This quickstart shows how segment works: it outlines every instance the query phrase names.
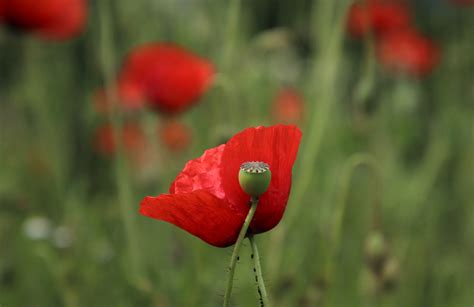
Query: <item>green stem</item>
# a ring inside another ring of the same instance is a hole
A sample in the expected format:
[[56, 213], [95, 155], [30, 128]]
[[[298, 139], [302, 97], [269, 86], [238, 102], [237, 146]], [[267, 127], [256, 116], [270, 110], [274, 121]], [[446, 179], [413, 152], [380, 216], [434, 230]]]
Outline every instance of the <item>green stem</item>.
[[257, 246], [254, 238], [253, 235], [249, 235], [249, 240], [251, 244], [252, 253], [251, 256], [254, 262], [254, 266], [253, 271], [254, 271], [258, 289], [258, 291], [260, 298], [260, 304], [262, 307], [266, 307], [270, 306], [268, 296], [264, 282], [262, 272], [259, 254]]
[[[226, 24], [223, 32], [222, 43], [218, 64], [220, 74], [219, 79], [227, 79], [236, 73], [232, 70], [233, 66], [233, 61], [236, 50], [237, 37], [239, 28], [239, 20], [241, 13], [241, 0], [230, 0], [227, 5]], [[237, 122], [240, 112], [236, 108], [235, 94], [232, 87], [227, 86], [213, 96], [213, 100], [214, 122], [217, 127], [226, 126], [233, 126]], [[228, 101], [227, 108], [221, 109], [221, 103], [223, 100]]]
[[330, 241], [332, 244], [329, 249], [329, 261], [326, 272], [327, 282], [332, 283], [335, 265], [339, 251], [339, 246], [341, 242], [341, 235], [343, 228], [343, 223], [347, 205], [347, 201], [349, 196], [351, 184], [355, 170], [361, 166], [366, 166], [373, 174], [371, 185], [373, 192], [372, 206], [371, 209], [372, 228], [379, 229], [382, 227], [381, 206], [380, 194], [382, 193], [382, 173], [377, 160], [371, 154], [365, 153], [356, 153], [350, 157], [345, 166], [343, 172], [341, 179], [341, 183], [340, 196], [336, 205], [336, 211], [334, 221], [332, 225], [332, 237]]
[[[342, 242], [341, 237], [343, 226], [351, 184], [355, 171], [360, 167], [365, 166], [372, 174], [372, 181], [370, 185], [373, 197], [371, 201], [371, 209], [372, 229], [381, 229], [382, 225], [381, 206], [382, 180], [382, 172], [378, 162], [374, 156], [368, 153], [356, 153], [349, 158], [344, 167], [340, 185], [341, 186], [338, 200], [335, 206], [336, 210], [334, 220], [332, 224], [330, 243], [328, 248], [327, 259], [325, 270], [325, 281], [329, 286], [333, 286], [335, 277], [337, 260], [339, 259], [340, 247]], [[330, 306], [334, 295], [334, 286], [327, 296], [324, 306]]]
[[251, 206], [239, 234], [236, 242], [234, 248], [229, 266], [229, 276], [225, 293], [223, 306], [228, 307], [230, 303], [230, 298], [232, 289], [236, 263], [237, 263], [238, 256], [241, 246], [246, 234], [249, 227], [251, 221], [255, 213], [258, 203], [258, 198], [251, 197]]
[[114, 60], [114, 48], [113, 35], [111, 27], [112, 21], [110, 1], [101, 1], [101, 6], [99, 11], [100, 17], [100, 39], [101, 65], [102, 75], [105, 85], [105, 90], [107, 101], [111, 102], [112, 111], [108, 116], [113, 128], [114, 136], [117, 146], [117, 152], [115, 158], [115, 177], [118, 196], [118, 200], [126, 237], [127, 255], [130, 262], [130, 272], [132, 281], [138, 283], [141, 288], [140, 273], [141, 267], [139, 257], [138, 237], [133, 216], [134, 209], [130, 207], [132, 197], [132, 193], [128, 179], [128, 172], [124, 157], [124, 151], [122, 141], [122, 120], [119, 113], [118, 104], [117, 85], [115, 81]]
[[376, 68], [374, 38], [371, 32], [365, 39], [365, 63], [362, 70], [362, 76], [359, 80], [355, 87], [354, 92], [354, 101], [356, 109], [359, 113], [363, 113], [363, 109], [366, 105], [368, 103], [368, 99], [373, 92], [375, 85], [376, 80], [375, 76]]
[[[314, 184], [313, 171], [317, 162], [321, 147], [329, 125], [329, 120], [333, 105], [337, 100], [338, 89], [337, 78], [340, 72], [342, 45], [344, 36], [345, 12], [348, 6], [345, 0], [342, 3], [346, 9], [338, 13], [337, 21], [329, 20], [324, 16], [324, 29], [329, 33], [327, 42], [320, 44], [318, 56], [314, 60], [312, 79], [318, 81], [312, 82], [310, 97], [318, 97], [318, 103], [311, 112], [310, 119], [304, 128], [305, 134], [301, 148], [304, 153], [300, 158], [297, 167], [300, 171], [293, 184], [293, 189], [289, 201], [293, 205], [287, 211], [284, 223], [272, 232], [271, 237], [272, 244], [270, 244], [274, 256], [268, 261], [269, 272], [279, 273], [278, 269], [282, 260], [285, 239], [287, 232], [297, 220], [302, 205], [305, 201], [308, 188]], [[335, 12], [333, 5], [329, 5], [324, 1], [319, 1], [315, 7], [314, 16], [316, 21], [323, 10], [331, 17]], [[319, 36], [314, 40], [319, 41]], [[319, 29], [317, 24], [314, 28]]]
[[232, 0], [228, 6], [227, 17], [227, 23], [225, 29], [224, 42], [223, 46], [222, 59], [222, 64], [227, 72], [231, 64], [232, 59], [235, 52], [235, 45], [239, 19], [241, 7], [241, 0]]

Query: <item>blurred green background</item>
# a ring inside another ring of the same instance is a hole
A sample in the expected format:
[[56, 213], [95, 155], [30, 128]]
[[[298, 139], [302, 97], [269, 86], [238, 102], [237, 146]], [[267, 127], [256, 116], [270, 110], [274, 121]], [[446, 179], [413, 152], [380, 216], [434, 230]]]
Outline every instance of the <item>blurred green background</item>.
[[[389, 74], [375, 64], [370, 42], [352, 40], [346, 32], [346, 13], [351, 1], [315, 0], [276, 1], [146, 0], [90, 0], [87, 30], [80, 37], [62, 42], [44, 41], [33, 35], [22, 35], [5, 27], [0, 27], [0, 306], [221, 306], [231, 249], [214, 248], [175, 227], [138, 215], [138, 205], [143, 196], [164, 193], [186, 162], [248, 126], [272, 124], [271, 105], [278, 88], [289, 85], [299, 90], [304, 98], [303, 140], [294, 170], [292, 192], [285, 216], [276, 229], [258, 236], [266, 281], [273, 306], [393, 306], [466, 307], [474, 305], [474, 7], [457, 7], [447, 1], [409, 1], [416, 26], [440, 46], [442, 60], [430, 75], [420, 78]], [[103, 157], [94, 148], [94, 130], [107, 119], [94, 110], [94, 93], [106, 83], [107, 75], [119, 69], [124, 55], [134, 46], [152, 41], [173, 41], [213, 61], [218, 72], [215, 83], [197, 105], [178, 118], [192, 129], [192, 143], [185, 151], [171, 153], [155, 135], [155, 126], [164, 118], [147, 110], [132, 115], [146, 127], [157, 157], [138, 169], [121, 157]], [[235, 306], [257, 306], [258, 300], [250, 263], [250, 248], [246, 242], [240, 256], [233, 295]]]

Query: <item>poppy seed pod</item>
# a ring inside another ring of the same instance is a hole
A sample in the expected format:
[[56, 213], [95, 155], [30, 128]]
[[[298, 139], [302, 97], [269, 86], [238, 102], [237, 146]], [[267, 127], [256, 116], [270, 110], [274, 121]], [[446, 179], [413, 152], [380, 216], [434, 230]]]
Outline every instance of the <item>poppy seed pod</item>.
[[374, 274], [379, 275], [382, 273], [383, 269], [388, 257], [389, 253], [388, 243], [386, 241], [385, 237], [382, 232], [378, 231], [372, 231], [368, 236], [365, 243], [365, 255], [368, 267], [371, 269]]
[[396, 257], [392, 257], [387, 260], [387, 261], [384, 266], [382, 274], [382, 279], [383, 287], [387, 290], [393, 289], [396, 285], [399, 278], [400, 272], [400, 265]]
[[253, 162], [244, 162], [240, 167], [238, 178], [239, 176], [239, 183], [243, 191], [249, 195], [253, 197], [257, 197], [261, 195], [267, 191], [271, 181], [271, 172], [267, 163], [261, 162], [251, 161]]
[[370, 233], [367, 239], [366, 240], [366, 253], [369, 258], [373, 260], [374, 259], [379, 259], [384, 257], [387, 251], [387, 245], [384, 236], [381, 232], [377, 231]]

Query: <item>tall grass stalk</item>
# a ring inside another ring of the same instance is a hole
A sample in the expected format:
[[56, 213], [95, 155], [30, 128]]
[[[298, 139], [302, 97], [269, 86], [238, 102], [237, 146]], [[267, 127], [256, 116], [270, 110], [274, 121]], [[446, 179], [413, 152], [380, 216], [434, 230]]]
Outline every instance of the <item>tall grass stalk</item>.
[[[325, 33], [325, 35], [316, 35], [315, 40], [316, 47], [319, 52], [313, 60], [312, 74], [310, 80], [310, 97], [315, 105], [311, 112], [309, 123], [304, 127], [301, 153], [290, 199], [290, 205], [284, 221], [272, 234], [270, 247], [274, 255], [269, 264], [269, 273], [277, 272], [282, 260], [285, 236], [287, 232], [296, 221], [308, 188], [314, 181], [313, 175], [316, 170], [317, 157], [325, 134], [332, 107], [337, 98], [337, 82], [339, 75], [343, 41], [346, 10], [335, 12], [337, 6], [328, 4], [328, 1], [321, 1], [316, 3], [313, 14], [314, 28], [317, 33]], [[326, 16], [337, 16], [334, 20]], [[321, 23], [320, 16], [325, 23]]]
[[136, 215], [136, 207], [133, 202], [131, 186], [126, 162], [124, 158], [124, 149], [122, 139], [122, 119], [119, 113], [119, 98], [117, 92], [117, 85], [115, 79], [116, 72], [115, 71], [114, 42], [112, 22], [112, 5], [110, 0], [104, 0], [100, 2], [99, 10], [100, 26], [100, 54], [102, 74], [106, 91], [106, 97], [107, 101], [111, 102], [112, 110], [109, 114], [109, 120], [112, 124], [114, 138], [116, 146], [116, 154], [114, 158], [114, 170], [118, 201], [125, 232], [127, 257], [131, 266], [124, 266], [131, 280], [137, 287], [144, 287], [142, 266], [140, 256], [140, 249], [138, 232], [134, 216]]

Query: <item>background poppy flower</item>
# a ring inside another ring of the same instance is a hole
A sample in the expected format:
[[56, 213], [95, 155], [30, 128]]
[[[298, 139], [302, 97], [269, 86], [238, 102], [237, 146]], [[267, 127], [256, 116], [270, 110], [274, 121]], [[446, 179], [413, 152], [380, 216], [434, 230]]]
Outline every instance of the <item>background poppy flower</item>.
[[6, 7], [5, 0], [0, 0], [0, 23], [3, 22], [4, 19], [6, 14]]
[[170, 187], [169, 194], [163, 194], [157, 197], [145, 197], [140, 206], [140, 214], [174, 224], [214, 246], [225, 247], [234, 243], [249, 209], [249, 196], [243, 192], [238, 181], [238, 172], [242, 163], [248, 161], [262, 161], [269, 164], [272, 174], [272, 178], [269, 189], [260, 197], [258, 206], [254, 217], [250, 225], [250, 229], [254, 234], [268, 231], [278, 224], [283, 215], [290, 192], [292, 167], [296, 158], [301, 137], [301, 132], [297, 127], [293, 126], [276, 125], [271, 127], [248, 128], [234, 136], [225, 144], [205, 151], [202, 156], [194, 160], [189, 161]]
[[387, 70], [394, 72], [407, 74], [420, 77], [427, 75], [434, 69], [439, 60], [440, 53], [438, 47], [429, 39], [423, 36], [414, 30], [410, 29], [394, 32], [386, 36], [377, 43], [377, 53], [379, 61]]
[[123, 101], [141, 101], [146, 100], [149, 106], [165, 113], [179, 113], [196, 102], [210, 86], [214, 75], [214, 69], [211, 63], [176, 45], [165, 43], [153, 43], [135, 48], [128, 56], [122, 68], [119, 78], [119, 92]]
[[[126, 122], [122, 128], [122, 143], [126, 156], [134, 162], [140, 163], [146, 152], [146, 148], [147, 140], [144, 132], [140, 125], [134, 122]], [[117, 152], [117, 145], [115, 140], [113, 127], [108, 123], [98, 127], [95, 134], [95, 146], [98, 152], [109, 157]]]
[[4, 2], [5, 19], [8, 24], [23, 30], [32, 31], [43, 37], [51, 39], [68, 39], [78, 34], [84, 29], [87, 15], [87, 4], [85, 0], [44, 0], [40, 1], [34, 0], [9, 0]]
[[371, 32], [378, 36], [380, 36], [395, 30], [407, 27], [411, 22], [411, 17], [408, 8], [401, 3], [393, 1], [373, 0], [368, 0], [364, 2], [357, 2], [352, 5], [349, 11], [347, 27], [350, 34], [354, 37], [359, 38]]
[[162, 142], [169, 150], [176, 152], [182, 151], [188, 147], [191, 141], [192, 135], [190, 129], [183, 123], [176, 120], [166, 120], [159, 128], [159, 135]]
[[300, 92], [295, 89], [288, 87], [279, 90], [273, 101], [272, 107], [272, 111], [273, 121], [278, 123], [293, 124], [299, 123], [303, 119], [304, 105], [303, 98], [300, 93]]
[[[92, 99], [93, 101], [95, 111], [101, 114], [106, 114], [112, 111], [112, 104], [107, 97], [105, 90], [101, 88], [95, 92]], [[123, 111], [132, 111], [140, 109], [144, 105], [138, 100], [123, 100], [119, 98], [119, 108]]]

